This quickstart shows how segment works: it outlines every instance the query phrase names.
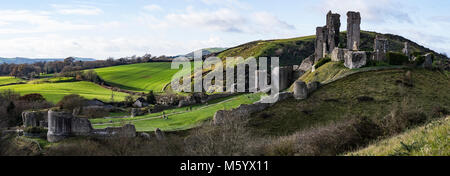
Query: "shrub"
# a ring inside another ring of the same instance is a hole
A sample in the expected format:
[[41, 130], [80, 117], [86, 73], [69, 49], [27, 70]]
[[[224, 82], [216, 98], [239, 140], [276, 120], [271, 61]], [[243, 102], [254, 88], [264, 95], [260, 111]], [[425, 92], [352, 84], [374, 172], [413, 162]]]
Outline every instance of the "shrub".
[[63, 97], [63, 99], [58, 102], [57, 105], [61, 109], [63, 109], [73, 111], [73, 109], [80, 108], [85, 104], [86, 101], [87, 100], [79, 95], [75, 94], [70, 94], [72, 95], [67, 95]]
[[156, 99], [153, 91], [151, 90], [147, 95], [146, 99], [147, 97], [147, 103], [152, 104], [156, 104]]
[[19, 100], [30, 102], [42, 102], [46, 100], [41, 94], [35, 93], [33, 94], [28, 94], [20, 97]]
[[39, 134], [43, 133], [47, 133], [47, 129], [40, 127], [28, 127], [23, 130], [23, 131], [27, 133]]
[[409, 62], [409, 58], [405, 55], [400, 53], [394, 52], [391, 52], [387, 53], [387, 59], [389, 64], [392, 65], [401, 65], [405, 64]]
[[315, 68], [317, 69], [321, 67], [323, 65], [331, 61], [331, 58], [327, 57], [319, 59], [319, 61], [315, 64]]

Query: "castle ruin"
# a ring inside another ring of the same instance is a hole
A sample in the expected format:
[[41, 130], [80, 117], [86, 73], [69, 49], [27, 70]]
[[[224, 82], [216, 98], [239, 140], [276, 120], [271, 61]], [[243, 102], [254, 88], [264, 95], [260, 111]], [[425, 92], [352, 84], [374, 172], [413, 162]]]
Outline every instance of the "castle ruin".
[[361, 17], [359, 12], [355, 12], [349, 11], [347, 14], [347, 49], [355, 51], [357, 51], [359, 50], [360, 42], [360, 31]]
[[340, 15], [338, 14], [334, 14], [330, 11], [329, 11], [326, 18], [326, 26], [316, 28], [315, 52], [315, 62], [329, 54], [334, 50], [334, 48], [338, 47], [340, 39], [339, 40], [340, 28], [341, 25], [340, 20]]

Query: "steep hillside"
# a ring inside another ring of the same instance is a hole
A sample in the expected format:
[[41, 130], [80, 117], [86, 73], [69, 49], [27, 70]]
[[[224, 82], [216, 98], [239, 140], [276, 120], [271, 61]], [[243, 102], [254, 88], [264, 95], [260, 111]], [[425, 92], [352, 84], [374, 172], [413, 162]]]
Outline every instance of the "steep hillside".
[[315, 92], [306, 100], [302, 101], [298, 101], [292, 98], [278, 103], [271, 107], [261, 112], [254, 114], [251, 119], [250, 124], [257, 134], [264, 135], [287, 135], [299, 130], [340, 121], [356, 117], [366, 117], [381, 118], [390, 112], [392, 109], [401, 105], [407, 105], [410, 109], [419, 110], [430, 116], [434, 108], [441, 107], [450, 110], [450, 78], [446, 75], [440, 72], [430, 71], [422, 69], [411, 69], [413, 86], [412, 87], [406, 86], [401, 83], [406, 79], [404, 74], [408, 71], [404, 69], [389, 69], [391, 70], [372, 71], [353, 74], [337, 81], [325, 85]]
[[365, 148], [358, 151], [347, 154], [349, 156], [450, 156], [450, 147], [449, 143], [450, 137], [450, 115], [449, 117], [431, 122], [431, 123], [412, 129], [401, 134], [384, 140], [379, 141]]

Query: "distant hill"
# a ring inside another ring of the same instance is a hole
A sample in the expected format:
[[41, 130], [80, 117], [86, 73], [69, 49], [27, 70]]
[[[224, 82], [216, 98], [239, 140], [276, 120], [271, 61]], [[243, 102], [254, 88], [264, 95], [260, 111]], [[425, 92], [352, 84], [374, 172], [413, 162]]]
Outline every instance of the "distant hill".
[[[13, 58], [4, 58], [0, 57], [0, 64], [4, 63], [13, 64], [30, 64], [38, 62], [45, 62], [58, 61], [62, 61], [65, 59], [63, 58], [38, 58], [40, 59], [26, 58], [19, 57]], [[78, 61], [95, 61], [95, 59], [89, 58], [79, 58], [75, 57], [75, 60]]]
[[[202, 51], [202, 56], [206, 56], [214, 53], [218, 53], [223, 51], [227, 49], [228, 48], [223, 48], [216, 47], [212, 48], [207, 48], [201, 49]], [[195, 50], [197, 51], [194, 51], [190, 53], [184, 55], [180, 55], [169, 57], [170, 58], [184, 57], [192, 59], [194, 58], [194, 53], [200, 50]]]

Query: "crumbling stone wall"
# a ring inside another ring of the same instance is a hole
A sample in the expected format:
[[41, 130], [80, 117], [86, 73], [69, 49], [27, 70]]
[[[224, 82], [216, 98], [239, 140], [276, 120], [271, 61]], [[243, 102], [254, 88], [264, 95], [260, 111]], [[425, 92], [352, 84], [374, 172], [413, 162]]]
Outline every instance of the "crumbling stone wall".
[[372, 60], [379, 61], [385, 61], [386, 59], [386, 54], [388, 50], [388, 40], [378, 35], [377, 34], [374, 40], [374, 51], [373, 55]]
[[71, 127], [72, 127], [71, 123], [72, 115], [71, 113], [63, 112], [58, 112], [51, 110], [48, 113], [48, 127], [47, 140], [50, 142], [57, 142], [62, 140], [70, 136], [71, 132]]
[[340, 39], [339, 40], [340, 26], [341, 26], [340, 19], [340, 15], [338, 14], [334, 14], [330, 11], [329, 11], [326, 18], [326, 26], [322, 27], [317, 27], [316, 30], [315, 51], [315, 56], [314, 61], [316, 62], [321, 58], [322, 58], [331, 53], [334, 49], [334, 48], [338, 47]]
[[48, 113], [48, 125], [47, 140], [50, 142], [57, 142], [69, 137], [74, 136], [85, 136], [108, 137], [136, 137], [136, 130], [134, 125], [126, 125], [122, 127], [117, 127], [109, 128], [98, 130], [94, 130], [89, 120], [75, 117], [70, 113], [61, 111], [61, 112], [50, 110]]
[[347, 14], [347, 49], [357, 51], [359, 50], [360, 42], [360, 31], [361, 17], [359, 12], [355, 12], [349, 11]]
[[24, 127], [46, 127], [45, 123], [46, 123], [48, 118], [47, 111], [45, 110], [43, 111], [26, 111], [22, 112], [22, 116], [23, 124]]

